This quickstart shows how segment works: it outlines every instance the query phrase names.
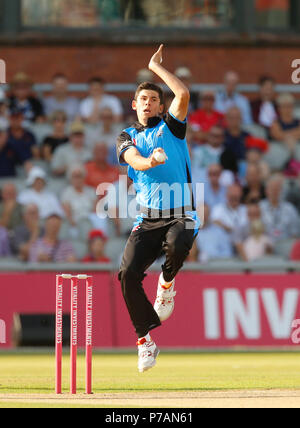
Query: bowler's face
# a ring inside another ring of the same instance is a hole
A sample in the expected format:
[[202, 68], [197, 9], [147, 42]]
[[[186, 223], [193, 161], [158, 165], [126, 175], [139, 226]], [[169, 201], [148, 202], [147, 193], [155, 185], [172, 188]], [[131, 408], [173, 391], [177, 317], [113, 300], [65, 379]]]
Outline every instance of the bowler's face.
[[160, 104], [160, 100], [159, 95], [156, 91], [152, 90], [142, 90], [139, 94], [136, 100], [133, 101], [132, 107], [137, 113], [138, 118], [141, 123], [146, 123], [149, 118], [157, 116], [163, 112], [163, 105]]

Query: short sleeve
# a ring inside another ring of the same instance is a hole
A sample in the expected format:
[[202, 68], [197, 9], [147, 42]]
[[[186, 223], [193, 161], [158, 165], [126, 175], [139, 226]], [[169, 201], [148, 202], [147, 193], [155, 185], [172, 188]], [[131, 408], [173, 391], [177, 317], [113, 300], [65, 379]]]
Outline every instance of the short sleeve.
[[178, 119], [168, 111], [164, 117], [164, 121], [174, 136], [179, 139], [184, 140], [186, 136], [187, 128], [187, 121], [181, 121]]
[[124, 131], [120, 135], [117, 140], [116, 151], [117, 149], [117, 158], [120, 164], [121, 165], [126, 166], [127, 164], [124, 159], [123, 156], [124, 152], [130, 148], [131, 147], [135, 147], [131, 137], [128, 133]]

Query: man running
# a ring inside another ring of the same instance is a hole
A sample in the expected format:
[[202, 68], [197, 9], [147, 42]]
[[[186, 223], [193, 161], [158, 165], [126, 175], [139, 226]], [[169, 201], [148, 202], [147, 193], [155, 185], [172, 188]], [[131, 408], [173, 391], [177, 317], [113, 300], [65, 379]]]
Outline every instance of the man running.
[[[171, 316], [174, 308], [175, 287], [175, 277], [189, 254], [198, 231], [200, 223], [195, 210], [191, 186], [191, 169], [189, 153], [186, 138], [186, 119], [190, 98], [189, 91], [181, 81], [161, 65], [162, 61], [163, 44], [150, 60], [149, 69], [162, 79], [175, 96], [168, 112], [162, 117], [164, 106], [163, 93], [160, 87], [152, 83], [143, 83], [138, 87], [131, 107], [137, 112], [138, 122], [121, 133], [117, 143], [117, 155], [121, 165], [128, 165], [128, 175], [134, 183], [137, 194], [136, 198], [141, 210], [127, 243], [121, 264], [119, 274], [123, 295], [133, 324], [138, 337], [138, 344], [139, 355], [138, 368], [141, 373], [155, 366], [159, 350], [150, 336], [149, 332]], [[163, 252], [166, 257], [158, 283], [157, 298], [153, 308], [145, 293], [142, 284], [146, 271]], [[165, 162], [157, 157], [158, 153], [166, 154]]]

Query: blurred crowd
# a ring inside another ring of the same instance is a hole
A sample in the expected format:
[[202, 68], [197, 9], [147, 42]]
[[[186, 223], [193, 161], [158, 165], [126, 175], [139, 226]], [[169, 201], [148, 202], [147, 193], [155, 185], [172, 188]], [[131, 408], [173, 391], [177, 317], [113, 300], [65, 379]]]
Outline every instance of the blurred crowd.
[[[131, 108], [131, 94], [119, 97], [105, 92], [105, 82], [99, 77], [92, 77], [88, 83], [88, 92], [80, 97], [69, 92], [68, 77], [60, 73], [53, 76], [51, 93], [40, 96], [34, 93], [31, 78], [21, 71], [14, 76], [6, 93], [0, 91], [0, 254], [3, 258], [31, 262], [119, 262], [120, 253], [132, 228], [134, 219], [117, 216], [123, 198], [128, 206], [135, 195], [130, 180], [119, 181], [119, 176], [126, 174], [126, 170], [118, 165], [115, 147], [117, 137], [124, 128], [137, 120]], [[198, 262], [238, 259], [245, 261], [272, 259], [300, 260], [300, 114], [295, 97], [289, 93], [276, 93], [276, 83], [270, 75], [259, 78], [259, 93], [248, 98], [238, 91], [239, 77], [235, 71], [226, 72], [221, 91], [209, 86], [199, 94], [192, 90], [193, 77], [189, 68], [181, 67], [174, 71], [191, 89], [187, 139], [189, 144], [197, 209], [204, 224], [195, 242], [189, 261]], [[154, 80], [152, 73], [145, 69], [138, 72], [135, 83]], [[115, 211], [114, 219], [101, 214], [106, 205], [100, 203], [104, 195], [110, 202], [109, 207]], [[199, 192], [196, 183], [205, 183], [205, 197]], [[104, 183], [114, 184], [114, 191], [99, 186]], [[172, 100], [172, 94], [166, 94], [166, 111]]]

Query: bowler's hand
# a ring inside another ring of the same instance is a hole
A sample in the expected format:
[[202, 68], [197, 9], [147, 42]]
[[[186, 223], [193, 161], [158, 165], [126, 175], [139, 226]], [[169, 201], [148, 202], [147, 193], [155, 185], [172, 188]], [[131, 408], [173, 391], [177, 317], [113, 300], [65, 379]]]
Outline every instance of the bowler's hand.
[[163, 61], [162, 54], [163, 49], [164, 45], [162, 44], [161, 44], [158, 50], [152, 57], [150, 61], [148, 67], [152, 72], [156, 65], [160, 65], [162, 62]]
[[155, 149], [149, 158], [149, 167], [152, 168], [156, 167], [157, 166], [165, 164], [165, 162], [159, 162], [155, 159], [155, 155], [157, 152], [161, 152], [164, 153], [164, 150], [162, 148], [158, 148], [156, 149]]

